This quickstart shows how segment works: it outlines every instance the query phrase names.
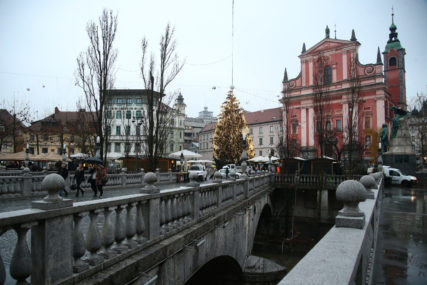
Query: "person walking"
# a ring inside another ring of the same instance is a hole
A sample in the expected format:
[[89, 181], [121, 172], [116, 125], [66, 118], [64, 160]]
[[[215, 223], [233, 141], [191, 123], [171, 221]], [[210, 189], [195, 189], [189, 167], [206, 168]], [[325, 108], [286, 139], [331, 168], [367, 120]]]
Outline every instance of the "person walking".
[[68, 176], [68, 169], [66, 167], [66, 163], [64, 162], [62, 162], [60, 168], [58, 170], [57, 174], [61, 175], [63, 178], [65, 182], [65, 184], [64, 189], [59, 191], [59, 195], [62, 196], [63, 191], [64, 192], [66, 197], [67, 195], [68, 197], [68, 191], [66, 189], [66, 180]]
[[97, 175], [96, 167], [94, 167], [89, 171], [89, 175], [90, 174], [88, 179], [88, 183], [90, 183], [91, 187], [91, 188], [94, 193], [93, 198], [97, 197], [97, 187], [96, 183]]
[[103, 194], [103, 187], [105, 183], [105, 179], [107, 178], [106, 171], [106, 169], [101, 165], [97, 165], [96, 168], [96, 187], [100, 194], [99, 197], [101, 198]]
[[83, 197], [84, 195], [84, 191], [81, 187], [81, 184], [84, 180], [85, 179], [84, 174], [84, 169], [82, 165], [82, 163], [79, 163], [77, 168], [75, 172], [76, 187], [76, 191], [77, 191], [75, 196], [78, 197], [79, 197], [79, 193], [80, 191]]

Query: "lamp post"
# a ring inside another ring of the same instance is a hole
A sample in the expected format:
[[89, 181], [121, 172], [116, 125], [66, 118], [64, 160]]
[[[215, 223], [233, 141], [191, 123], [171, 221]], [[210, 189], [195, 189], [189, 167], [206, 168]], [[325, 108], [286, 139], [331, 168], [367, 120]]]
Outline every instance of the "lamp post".
[[26, 146], [25, 161], [25, 168], [28, 168], [29, 162], [29, 145], [27, 142]]
[[273, 153], [273, 149], [270, 149], [268, 157], [269, 157], [269, 172], [272, 172], [272, 160], [271, 160]]
[[[138, 169], [138, 154], [141, 148], [141, 140], [139, 139], [141, 134], [140, 133], [141, 130], [140, 129], [141, 126], [144, 122], [144, 117], [136, 117], [134, 116], [131, 123], [136, 124], [135, 127], [136, 128], [135, 132], [136, 142], [140, 143], [139, 144], [139, 148], [137, 151], [136, 144], [135, 142], [135, 167], [137, 171]], [[140, 131], [138, 132], [137, 133], [137, 128]]]
[[65, 143], [63, 143], [62, 148], [62, 162], [66, 162], [66, 148]]
[[242, 176], [245, 177], [246, 175], [247, 162], [246, 161], [247, 159], [246, 146], [247, 148], [246, 133], [242, 133], [242, 157], [241, 168], [243, 173]]
[[95, 150], [96, 152], [95, 157], [100, 158], [101, 160], [100, 153], [100, 137], [98, 136], [96, 137]]
[[181, 152], [180, 159], [180, 172], [183, 172], [183, 165], [184, 157], [183, 152]]

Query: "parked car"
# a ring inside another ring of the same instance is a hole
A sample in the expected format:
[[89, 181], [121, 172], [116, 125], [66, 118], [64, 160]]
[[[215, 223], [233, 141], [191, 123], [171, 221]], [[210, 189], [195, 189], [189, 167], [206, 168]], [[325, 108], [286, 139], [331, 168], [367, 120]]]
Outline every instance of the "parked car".
[[[226, 168], [222, 168], [224, 169], [220, 169], [219, 172], [221, 173], [222, 179], [225, 179], [226, 177]], [[229, 168], [228, 178], [232, 178], [232, 172], [235, 170], [230, 170]], [[243, 174], [241, 173], [236, 171], [235, 174], [237, 177], [235, 178], [241, 178], [239, 177]]]
[[388, 166], [383, 166], [383, 170], [385, 178], [385, 183], [388, 184], [396, 184], [406, 186], [408, 187], [417, 184], [417, 179], [415, 176], [407, 175], [403, 174], [400, 170], [396, 168], [392, 168]]
[[189, 176], [190, 178], [192, 173], [196, 173], [198, 177], [197, 180], [199, 181], [203, 181], [206, 179], [207, 173], [205, 167], [206, 166], [200, 165], [191, 165], [188, 171], [189, 172]]

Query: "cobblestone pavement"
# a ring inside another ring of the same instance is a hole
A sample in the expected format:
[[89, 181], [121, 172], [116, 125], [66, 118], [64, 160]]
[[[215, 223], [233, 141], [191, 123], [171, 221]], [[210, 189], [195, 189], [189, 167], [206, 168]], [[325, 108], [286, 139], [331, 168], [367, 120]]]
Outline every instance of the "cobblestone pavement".
[[381, 214], [373, 280], [373, 284], [427, 284], [427, 190], [420, 188], [391, 187], [384, 189], [384, 194]]

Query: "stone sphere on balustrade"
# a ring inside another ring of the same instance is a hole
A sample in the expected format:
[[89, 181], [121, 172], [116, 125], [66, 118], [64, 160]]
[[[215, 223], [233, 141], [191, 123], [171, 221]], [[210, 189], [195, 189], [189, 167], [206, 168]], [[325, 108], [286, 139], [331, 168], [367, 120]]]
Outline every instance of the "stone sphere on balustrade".
[[372, 189], [377, 189], [378, 187], [376, 182], [373, 176], [369, 175], [365, 175], [360, 178], [360, 182], [367, 190]]
[[144, 175], [144, 182], [147, 184], [155, 184], [153, 183], [157, 182], [157, 178], [156, 174], [152, 172], [149, 172]]
[[214, 179], [217, 180], [221, 180], [222, 178], [222, 174], [218, 171], [217, 170], [214, 174]]
[[43, 199], [51, 201], [57, 200], [61, 200], [62, 199], [58, 194], [59, 190], [65, 189], [65, 182], [62, 176], [58, 174], [48, 174], [42, 181], [41, 185], [41, 189], [48, 192], [48, 196]]
[[336, 198], [339, 200], [346, 202], [360, 202], [365, 200], [366, 198], [366, 192], [365, 188], [359, 181], [353, 180], [346, 180], [339, 184], [336, 191]]
[[371, 174], [370, 175], [376, 180], [374, 181], [379, 182], [382, 177], [383, 177], [383, 173], [381, 172], [376, 172]]

